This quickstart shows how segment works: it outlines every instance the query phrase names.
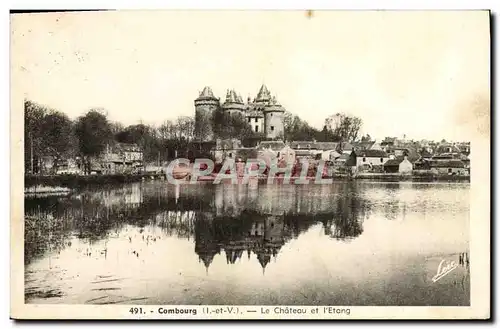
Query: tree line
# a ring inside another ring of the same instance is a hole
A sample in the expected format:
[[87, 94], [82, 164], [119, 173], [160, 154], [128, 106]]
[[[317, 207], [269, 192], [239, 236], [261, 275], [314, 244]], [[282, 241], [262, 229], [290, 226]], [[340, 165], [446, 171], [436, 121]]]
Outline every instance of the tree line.
[[[243, 116], [229, 114], [219, 109], [215, 110], [208, 123], [191, 116], [181, 116], [173, 120], [166, 120], [159, 127], [142, 123], [126, 126], [108, 119], [107, 112], [101, 108], [93, 108], [73, 121], [64, 113], [36, 103], [30, 100], [24, 100], [24, 121], [25, 127], [24, 136], [25, 166], [26, 172], [35, 173], [39, 171], [40, 159], [49, 156], [56, 160], [75, 157], [80, 159], [85, 168], [88, 164], [90, 158], [101, 155], [109, 144], [118, 143], [135, 143], [141, 148], [145, 162], [162, 162], [178, 156], [186, 156], [186, 152], [201, 147], [197, 137], [200, 131], [206, 128], [206, 124], [211, 124], [215, 138], [227, 139], [232, 138], [249, 141], [246, 146], [253, 146], [264, 138], [262, 132], [257, 133], [252, 130], [250, 125]], [[297, 140], [336, 141], [349, 141], [356, 140], [361, 126], [361, 119], [343, 114], [339, 114], [325, 119], [325, 125], [321, 131], [313, 127], [296, 115], [284, 112], [284, 140], [289, 141]]]
[[[362, 124], [362, 120], [358, 117], [340, 113], [330, 116], [325, 119], [323, 129], [319, 130], [311, 126], [304, 120], [297, 116], [285, 110], [284, 117], [284, 135], [277, 138], [282, 138], [286, 141], [310, 141], [314, 140], [324, 142], [332, 142], [353, 141], [357, 140]], [[262, 132], [254, 132], [245, 118], [237, 114], [229, 114], [220, 108], [214, 111], [211, 120], [215, 137], [223, 139], [230, 138], [261, 140], [265, 138]], [[204, 125], [199, 123], [204, 120], [197, 120], [196, 135], [199, 136], [204, 134]]]
[[157, 127], [142, 123], [126, 126], [108, 119], [105, 109], [93, 108], [73, 121], [64, 113], [41, 105], [29, 100], [25, 100], [24, 105], [24, 147], [25, 155], [24, 160], [26, 172], [33, 173], [39, 172], [41, 159], [45, 157], [52, 157], [56, 162], [61, 159], [78, 157], [84, 167], [88, 167], [90, 158], [101, 155], [106, 149], [107, 145], [115, 143], [131, 143], [136, 144], [141, 148], [145, 162], [160, 162], [174, 157], [177, 151], [186, 150], [194, 138], [194, 117], [181, 116], [173, 120], [167, 120]]

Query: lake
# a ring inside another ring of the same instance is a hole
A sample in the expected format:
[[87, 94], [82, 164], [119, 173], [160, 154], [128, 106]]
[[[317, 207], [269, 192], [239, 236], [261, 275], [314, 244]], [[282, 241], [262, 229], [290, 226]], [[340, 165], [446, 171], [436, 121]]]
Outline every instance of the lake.
[[[469, 202], [470, 185], [466, 183], [436, 183], [348, 181], [325, 185], [271, 185], [252, 183], [245, 185], [214, 184], [170, 185], [163, 180], [110, 187], [86, 188], [65, 196], [25, 197], [25, 303], [83, 304], [278, 305], [470, 305]], [[440, 263], [442, 268], [447, 264], [454, 265], [450, 272], [435, 281]]]

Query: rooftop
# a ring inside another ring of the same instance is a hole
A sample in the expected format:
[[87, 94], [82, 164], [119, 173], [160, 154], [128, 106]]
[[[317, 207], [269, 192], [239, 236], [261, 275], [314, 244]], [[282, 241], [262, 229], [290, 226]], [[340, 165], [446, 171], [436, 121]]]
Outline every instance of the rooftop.
[[211, 88], [208, 86], [206, 86], [200, 93], [198, 98], [197, 99], [197, 100], [210, 99], [216, 99]]
[[433, 161], [430, 163], [431, 167], [440, 168], [463, 168], [466, 166], [465, 165], [461, 160], [455, 159], [450, 159], [452, 160], [434, 161]]
[[285, 147], [285, 143], [282, 141], [262, 141], [257, 147], [257, 149], [261, 150], [265, 149], [280, 150], [284, 148]]
[[386, 162], [384, 164], [385, 167], [392, 166], [399, 166], [399, 165], [404, 159], [404, 157], [397, 157], [394, 159], [390, 159]]
[[313, 141], [292, 141], [291, 143], [291, 147], [294, 149], [317, 149], [317, 143]]
[[359, 151], [359, 156], [370, 157], [386, 157], [388, 156], [386, 152], [382, 150], [378, 150], [368, 149], [369, 150], [365, 150]]
[[269, 91], [265, 85], [263, 84], [260, 89], [257, 96], [256, 101], [257, 102], [266, 102], [271, 100], [271, 96]]

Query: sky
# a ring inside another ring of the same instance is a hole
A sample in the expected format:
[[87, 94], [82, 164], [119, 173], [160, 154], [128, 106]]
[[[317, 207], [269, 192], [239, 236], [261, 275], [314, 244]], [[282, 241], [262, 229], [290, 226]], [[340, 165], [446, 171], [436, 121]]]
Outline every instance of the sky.
[[489, 12], [480, 11], [315, 11], [310, 15], [303, 11], [119, 11], [67, 13], [20, 14], [11, 15], [11, 87], [28, 99], [66, 113], [73, 119], [96, 107], [106, 109], [109, 118], [127, 125], [141, 122], [157, 125], [181, 115], [194, 115], [194, 100], [205, 86], [210, 86], [218, 98], [224, 100], [227, 89], [235, 89], [245, 99], [255, 97], [263, 82], [287, 110], [321, 129], [327, 116], [342, 112], [360, 117], [363, 121], [362, 133], [380, 139], [386, 136], [407, 137], [417, 139], [452, 139], [465, 140], [472, 131], [468, 121], [478, 119], [476, 106], [483, 106], [490, 96], [490, 55]]

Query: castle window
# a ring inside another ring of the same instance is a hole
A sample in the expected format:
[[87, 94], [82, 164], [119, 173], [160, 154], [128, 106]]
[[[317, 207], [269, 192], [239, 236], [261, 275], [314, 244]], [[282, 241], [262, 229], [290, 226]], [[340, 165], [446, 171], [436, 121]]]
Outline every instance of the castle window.
[[380, 162], [383, 163], [383, 158], [380, 158]]
[[363, 162], [366, 162], [366, 157], [363, 157]]
[[273, 113], [270, 113], [271, 118], [273, 115]]
[[271, 126], [271, 131], [274, 131], [274, 126]]
[[257, 123], [258, 122], [258, 118], [255, 118], [255, 122]]
[[256, 126], [255, 127], [255, 132], [258, 132], [258, 128], [260, 127]]

